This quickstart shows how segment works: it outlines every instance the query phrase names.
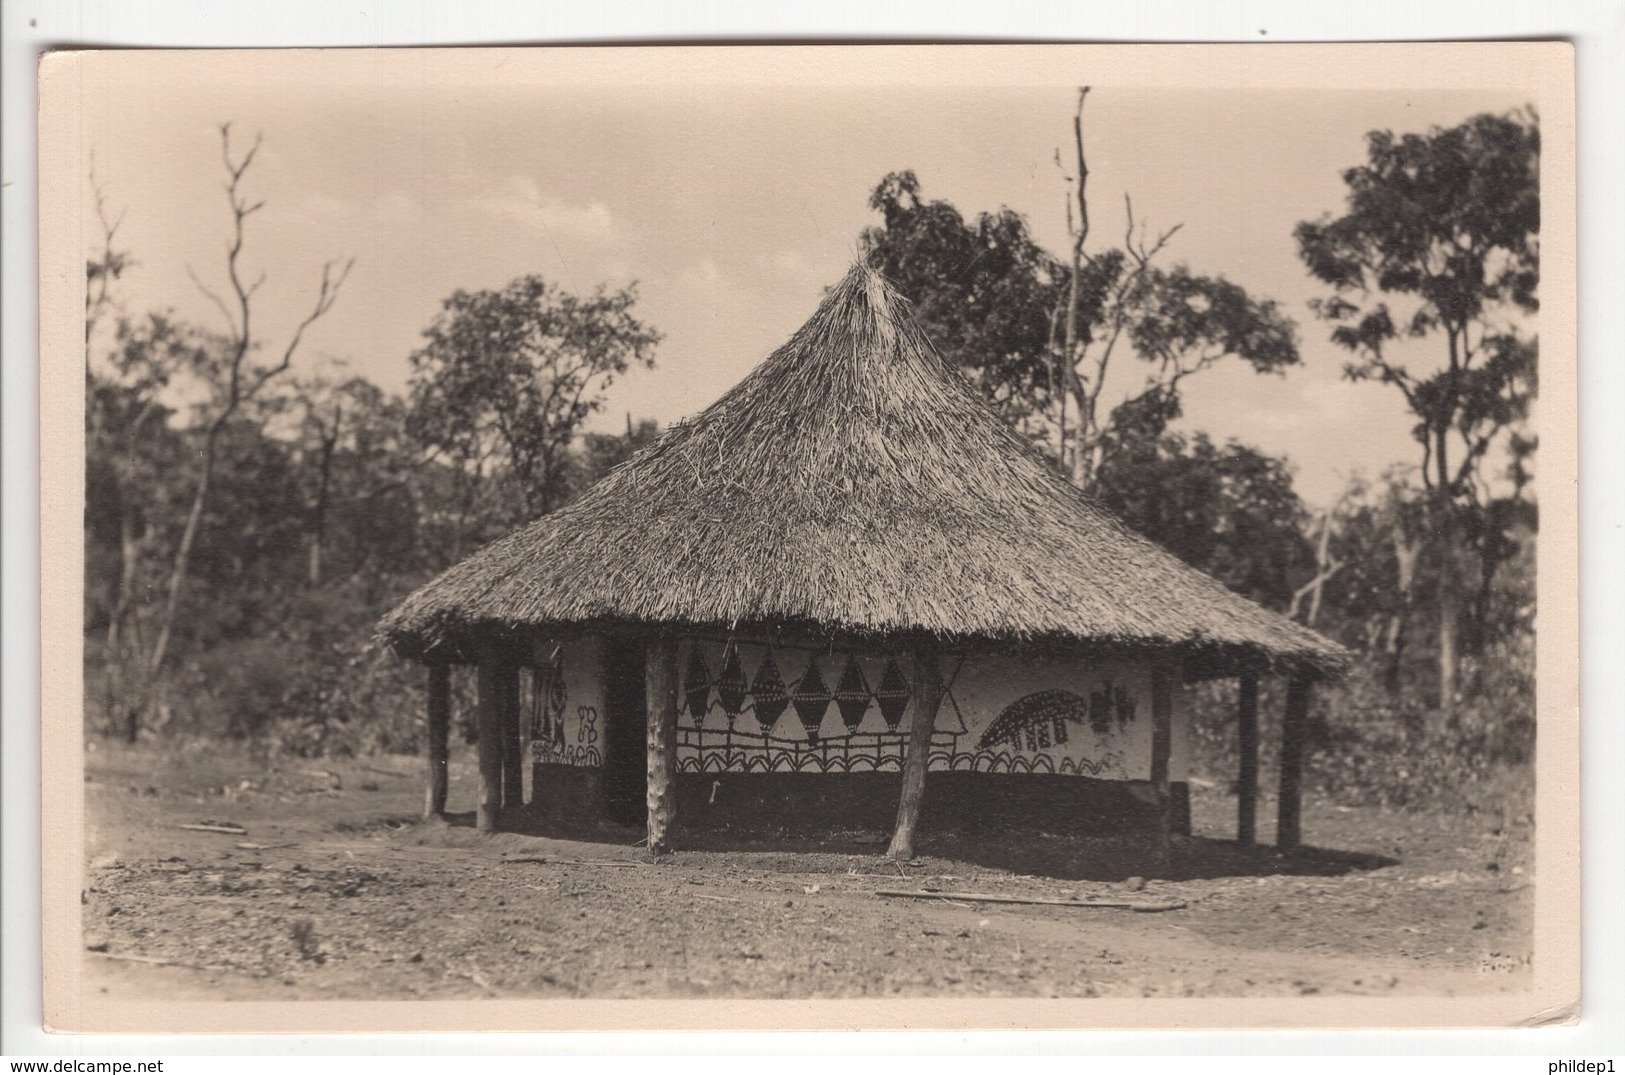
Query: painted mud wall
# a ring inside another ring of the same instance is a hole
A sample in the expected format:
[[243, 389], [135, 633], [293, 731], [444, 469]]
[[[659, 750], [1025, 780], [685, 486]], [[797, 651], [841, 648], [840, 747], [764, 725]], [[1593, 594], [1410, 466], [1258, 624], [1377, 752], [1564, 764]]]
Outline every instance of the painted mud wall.
[[536, 764], [599, 767], [603, 764], [604, 697], [601, 675], [602, 641], [594, 636], [584, 636], [561, 641], [543, 640], [534, 644], [532, 665], [522, 676], [521, 689], [522, 721], [528, 730], [531, 759]]
[[[741, 640], [694, 639], [680, 650], [681, 693], [678, 720], [679, 772], [901, 772], [916, 695], [913, 666], [906, 659]], [[947, 654], [939, 669], [945, 688], [932, 741], [930, 770], [987, 773], [1044, 773], [1123, 781], [1147, 779], [1150, 768], [1150, 681], [1148, 668], [1112, 662], [1019, 660], [1015, 658]], [[1186, 759], [1185, 715], [1176, 691], [1171, 779], [1184, 780]]]
[[[743, 639], [686, 640], [679, 649], [678, 774], [679, 814], [683, 824], [884, 827], [894, 815], [915, 696], [912, 665], [905, 659]], [[945, 654], [939, 667], [944, 689], [933, 736], [925, 822], [932, 825], [1019, 825], [1059, 831], [1096, 823], [1118, 828], [1148, 824], [1151, 721], [1149, 669], [1110, 661], [1027, 661], [1012, 657]], [[523, 688], [534, 803], [549, 814], [595, 814], [603, 807], [606, 716], [603, 672], [606, 643], [595, 637], [539, 642]], [[1186, 712], [1176, 689], [1171, 760], [1175, 828], [1189, 829], [1185, 780], [1188, 752]]]
[[529, 664], [520, 674], [521, 729], [528, 758], [526, 801], [544, 817], [602, 817], [605, 710], [602, 670], [603, 644], [596, 636], [581, 636], [562, 639], [540, 639], [534, 643]]

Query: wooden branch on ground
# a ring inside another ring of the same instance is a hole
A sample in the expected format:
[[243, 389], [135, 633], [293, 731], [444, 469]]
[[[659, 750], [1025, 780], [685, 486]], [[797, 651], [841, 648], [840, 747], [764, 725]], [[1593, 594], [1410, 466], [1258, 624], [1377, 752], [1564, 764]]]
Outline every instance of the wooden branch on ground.
[[237, 835], [246, 835], [247, 829], [238, 826], [201, 824], [181, 824], [176, 827], [184, 830]]
[[118, 954], [92, 950], [92, 954], [108, 959], [160, 966], [182, 967], [204, 971], [228, 971], [233, 968], [192, 963], [182, 961], [132, 955]]
[[875, 896], [945, 901], [957, 901], [1106, 909], [1125, 909], [1147, 913], [1182, 909], [1187, 906], [1184, 901], [1176, 900], [1150, 903], [1121, 900], [1087, 900], [1013, 896], [960, 892], [941, 892], [881, 889], [875, 892]]
[[634, 868], [641, 864], [631, 861], [607, 860], [589, 860], [557, 859], [538, 856], [515, 856], [498, 859], [502, 863], [527, 863], [561, 865], [592, 866], [627, 868]]

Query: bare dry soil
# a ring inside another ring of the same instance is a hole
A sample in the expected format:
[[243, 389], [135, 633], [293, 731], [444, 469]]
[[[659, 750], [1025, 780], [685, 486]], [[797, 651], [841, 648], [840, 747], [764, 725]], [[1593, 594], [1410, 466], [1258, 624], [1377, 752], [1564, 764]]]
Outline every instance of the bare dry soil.
[[[520, 831], [478, 835], [467, 812], [422, 822], [421, 762], [405, 757], [267, 765], [226, 750], [171, 752], [95, 744], [87, 756], [87, 861], [83, 892], [86, 982], [112, 999], [381, 999], [558, 996], [779, 998], [942, 995], [1049, 996], [1462, 995], [1529, 988], [1532, 912], [1532, 818], [1519, 806], [1471, 817], [1305, 803], [1304, 835], [1315, 846], [1289, 856], [1233, 843], [1235, 799], [1212, 787], [1193, 789], [1194, 838], [1179, 840], [1159, 877], [1134, 841], [1031, 832], [991, 839], [924, 833], [919, 860], [901, 865], [883, 858], [885, 834], [852, 832], [799, 841], [722, 833], [692, 833], [684, 850], [651, 862], [636, 831], [607, 825], [568, 829], [517, 820]], [[883, 888], [1185, 904], [1153, 914], [1124, 910], [878, 897]], [[471, 811], [475, 778], [466, 760], [453, 760], [451, 809]], [[181, 829], [198, 823], [243, 828], [242, 834]]]

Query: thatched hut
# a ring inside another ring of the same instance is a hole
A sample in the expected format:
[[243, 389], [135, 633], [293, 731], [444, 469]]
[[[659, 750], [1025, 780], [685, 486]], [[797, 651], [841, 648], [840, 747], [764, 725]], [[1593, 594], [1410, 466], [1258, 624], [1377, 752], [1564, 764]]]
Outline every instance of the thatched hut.
[[429, 667], [430, 811], [443, 810], [450, 667], [477, 666], [481, 829], [496, 828], [503, 808], [600, 810], [624, 820], [646, 819], [651, 850], [667, 849], [674, 817], [695, 824], [753, 817], [852, 827], [895, 823], [892, 853], [908, 854], [921, 809], [954, 823], [1073, 825], [1144, 823], [1155, 841], [1188, 824], [1183, 683], [1219, 675], [1241, 677], [1241, 837], [1252, 840], [1257, 772], [1257, 685], [1260, 674], [1288, 677], [1278, 842], [1297, 842], [1298, 771], [1310, 683], [1340, 670], [1344, 652], [1315, 633], [1243, 599], [1121, 525], [1070, 486], [936, 353], [899, 298], [875, 272], [856, 266], [793, 337], [715, 404], [624, 463], [575, 502], [484, 548], [408, 597], [380, 626], [391, 647]]

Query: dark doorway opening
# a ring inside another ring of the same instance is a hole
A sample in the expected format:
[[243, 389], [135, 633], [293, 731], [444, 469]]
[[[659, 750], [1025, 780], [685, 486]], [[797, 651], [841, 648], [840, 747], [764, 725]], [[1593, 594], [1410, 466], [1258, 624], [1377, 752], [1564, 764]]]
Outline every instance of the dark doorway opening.
[[611, 820], [625, 824], [640, 824], [646, 819], [646, 739], [645, 652], [639, 639], [606, 638], [603, 668], [603, 679], [606, 714], [603, 792], [605, 813]]

